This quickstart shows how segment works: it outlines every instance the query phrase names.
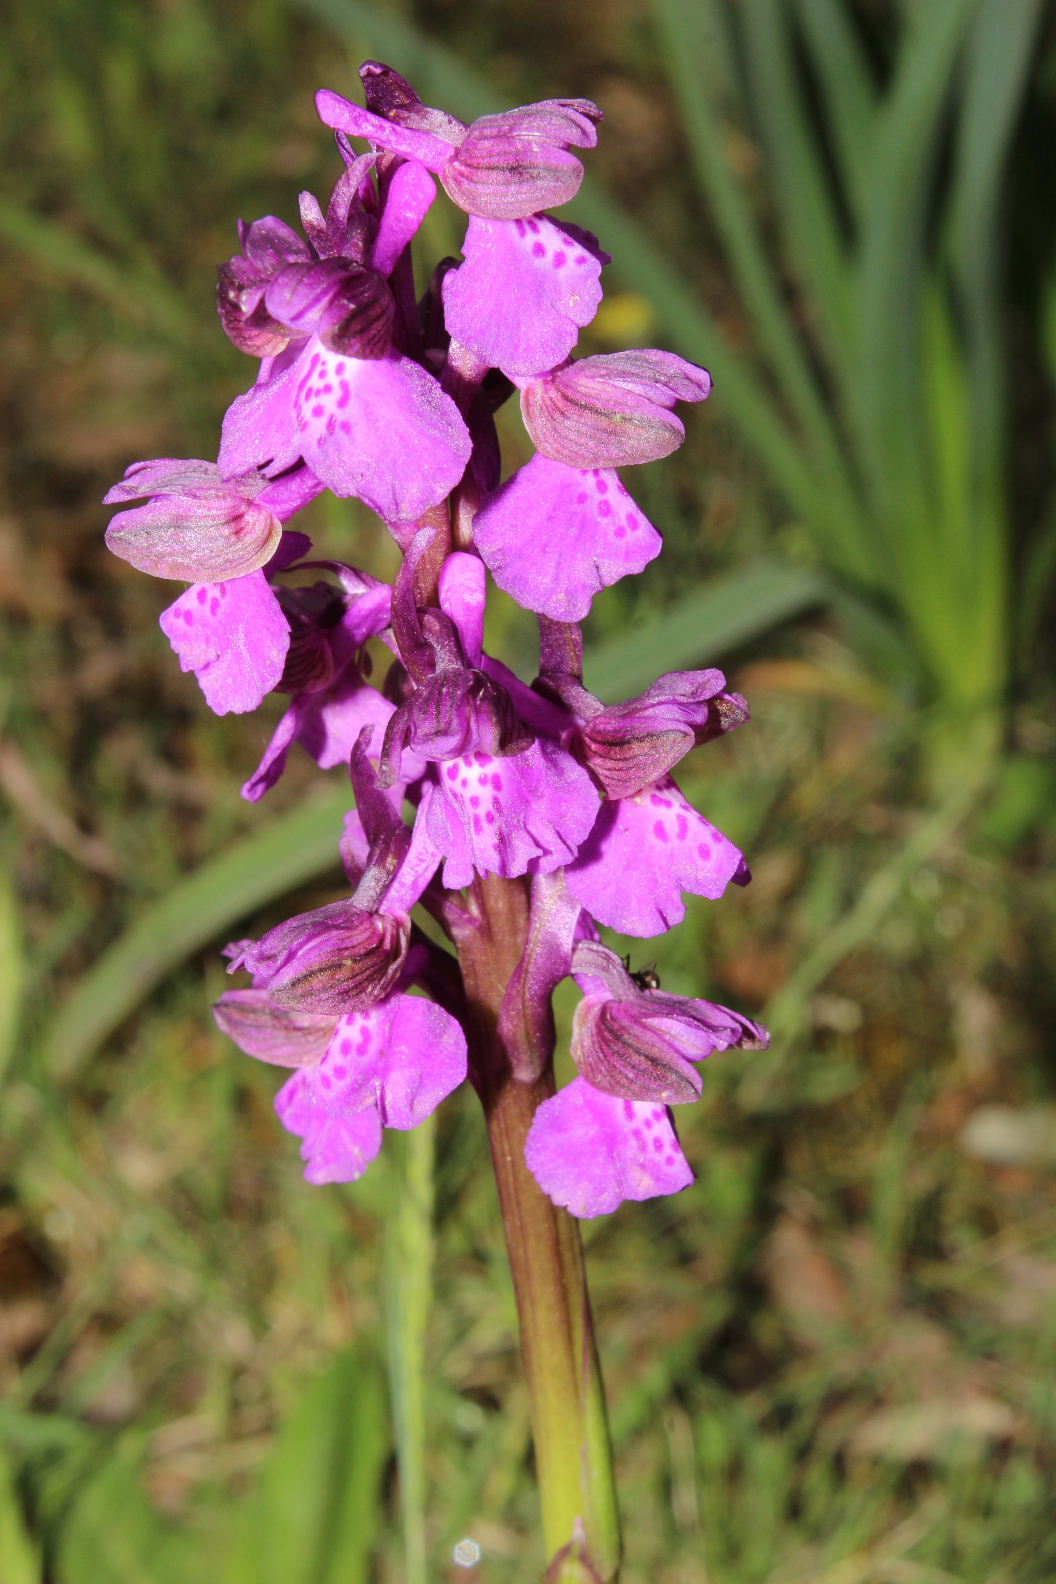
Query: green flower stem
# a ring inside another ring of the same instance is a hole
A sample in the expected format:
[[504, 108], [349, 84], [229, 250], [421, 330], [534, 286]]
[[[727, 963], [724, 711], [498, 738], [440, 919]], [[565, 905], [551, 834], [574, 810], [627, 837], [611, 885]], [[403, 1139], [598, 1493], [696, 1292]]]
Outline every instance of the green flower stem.
[[499, 1037], [498, 1022], [503, 996], [523, 950], [529, 920], [526, 883], [485, 876], [473, 889], [474, 923], [459, 935], [459, 955], [469, 1004], [472, 1072], [485, 1110], [519, 1314], [523, 1365], [529, 1391], [545, 1547], [555, 1566], [548, 1579], [595, 1577], [606, 1584], [618, 1578], [620, 1538], [610, 1442], [578, 1224], [543, 1195], [524, 1162], [524, 1144], [536, 1107], [555, 1092], [552, 1069], [530, 1084], [511, 1077], [511, 1055]]

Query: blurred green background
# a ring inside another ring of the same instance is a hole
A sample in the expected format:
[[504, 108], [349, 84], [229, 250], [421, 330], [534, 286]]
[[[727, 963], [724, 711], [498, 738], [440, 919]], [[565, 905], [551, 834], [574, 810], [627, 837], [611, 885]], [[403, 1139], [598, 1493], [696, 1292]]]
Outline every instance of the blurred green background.
[[[1056, 544], [1052, 452], [1056, 303], [1051, 158], [1056, 132], [1056, 26], [1042, 0], [417, 0], [92, 0], [16, 0], [5, 25], [0, 220], [4, 332], [0, 597], [4, 610], [0, 968], [0, 1578], [4, 1584], [342, 1584], [539, 1578], [526, 1400], [518, 1375], [515, 1314], [479, 1113], [469, 1091], [444, 1107], [435, 1136], [389, 1137], [382, 1160], [352, 1189], [309, 1189], [269, 1110], [276, 1076], [239, 1057], [214, 1033], [206, 1006], [223, 984], [219, 944], [335, 894], [340, 792], [301, 757], [263, 806], [237, 797], [273, 717], [213, 719], [168, 652], [155, 618], [173, 592], [104, 555], [102, 493], [135, 458], [215, 455], [219, 417], [252, 374], [215, 325], [212, 267], [234, 249], [236, 216], [295, 215], [299, 188], [326, 195], [339, 164], [311, 104], [317, 85], [356, 95], [358, 61], [381, 57], [463, 118], [541, 96], [588, 94], [608, 116], [574, 216], [615, 255], [589, 350], [656, 343], [709, 365], [717, 385], [678, 456], [627, 481], [667, 538], [661, 563], [595, 602], [587, 681], [619, 697], [673, 665], [720, 662], [754, 706], [752, 725], [688, 761], [686, 789], [752, 856], [755, 882], [655, 944], [666, 987], [726, 1000], [773, 1023], [773, 1051], [715, 1058], [702, 1103], [679, 1116], [698, 1183], [677, 1199], [627, 1208], [585, 1230], [623, 1494], [630, 1584], [1042, 1584], [1056, 1575], [1051, 1503], [1056, 1421], [1056, 1113], [1053, 1103], [1053, 689], [1049, 667]], [[386, 535], [352, 503], [329, 503], [315, 518], [329, 552], [391, 571]], [[523, 659], [529, 629], [503, 607], [495, 638]], [[429, 220], [430, 254], [458, 248], [451, 212]], [[456, 1567], [451, 1548], [466, 1535], [483, 1549], [477, 1568]]]

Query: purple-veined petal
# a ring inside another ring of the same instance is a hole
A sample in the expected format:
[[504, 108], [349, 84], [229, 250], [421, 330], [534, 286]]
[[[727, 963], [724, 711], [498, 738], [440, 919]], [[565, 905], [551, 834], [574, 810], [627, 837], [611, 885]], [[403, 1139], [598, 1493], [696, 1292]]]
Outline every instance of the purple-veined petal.
[[366, 139], [376, 146], [423, 165], [429, 170], [439, 171], [453, 152], [453, 144], [432, 133], [401, 126], [383, 118], [329, 90], [319, 90], [315, 100], [317, 111], [323, 124], [349, 136]]
[[544, 1101], [536, 1111], [526, 1142], [525, 1159], [537, 1182], [554, 1203], [585, 1219], [613, 1212], [625, 1200], [643, 1200], [680, 1191], [694, 1180], [665, 1107], [659, 1104], [621, 1099], [600, 1093], [582, 1078], [576, 1078], [556, 1095]]
[[308, 1182], [316, 1184], [353, 1182], [360, 1178], [381, 1149], [382, 1123], [376, 1107], [363, 1110], [354, 1115], [338, 1117], [329, 1113], [313, 1100], [303, 1071], [298, 1071], [279, 1091], [275, 1098], [275, 1109], [281, 1123], [287, 1131], [302, 1139], [301, 1157], [308, 1163], [303, 1175]]
[[564, 622], [580, 621], [590, 612], [593, 595], [629, 574], [640, 572], [661, 551], [661, 536], [640, 511], [614, 471], [607, 469], [580, 470], [538, 454], [483, 504], [474, 521], [474, 542], [498, 585], [524, 607]]
[[475, 352], [486, 364], [514, 377], [545, 373], [566, 359], [577, 341], [579, 329], [592, 320], [602, 299], [600, 271], [607, 258], [583, 232], [538, 213], [525, 219], [498, 221], [471, 216], [462, 249], [466, 262], [443, 279], [444, 319], [452, 337]]
[[522, 418], [539, 452], [574, 467], [609, 468], [646, 462], [667, 456], [681, 444], [685, 433], [682, 422], [672, 410], [676, 402], [705, 400], [712, 386], [708, 372], [672, 354], [654, 348], [633, 351], [596, 355], [569, 363], [545, 376], [524, 381], [521, 393]]
[[521, 754], [496, 758], [480, 752], [439, 765], [437, 781], [426, 784], [419, 815], [439, 850], [444, 854], [443, 885], [452, 890], [469, 884], [475, 872], [490, 872], [513, 878], [529, 871], [546, 874], [571, 861], [593, 824], [599, 797], [587, 773], [559, 745], [542, 739]]
[[246, 500], [232, 487], [226, 496], [214, 492], [201, 496], [173, 494], [158, 495], [143, 505], [125, 511], [112, 518], [105, 535], [107, 548], [139, 570], [161, 578], [208, 583], [243, 577], [268, 563], [278, 547], [283, 533], [279, 519], [258, 501]]
[[243, 1052], [263, 1062], [286, 1067], [301, 1067], [318, 1061], [325, 1053], [333, 1034], [335, 1021], [334, 1017], [277, 1005], [263, 988], [247, 988], [225, 991], [213, 1008], [214, 1018], [220, 1030], [237, 1044]]
[[647, 938], [662, 933], [684, 918], [683, 890], [714, 899], [722, 895], [730, 880], [742, 883], [749, 877], [742, 852], [690, 805], [672, 778], [666, 777], [629, 798], [605, 800], [595, 826], [565, 876], [569, 891], [600, 923], [624, 933]]
[[338, 1024], [327, 1052], [318, 1066], [306, 1074], [308, 1085], [317, 1102], [335, 1115], [352, 1115], [367, 1107], [376, 1108], [386, 1126], [407, 1130], [420, 1124], [464, 1080], [467, 1070], [466, 1038], [457, 1020], [437, 1004], [417, 996], [397, 994], [365, 1011], [344, 1016]]
[[243, 713], [256, 709], [281, 678], [289, 642], [289, 625], [275, 596], [261, 570], [234, 580], [193, 585], [162, 613], [160, 624], [178, 657], [182, 670], [195, 672], [207, 702], [216, 714]]

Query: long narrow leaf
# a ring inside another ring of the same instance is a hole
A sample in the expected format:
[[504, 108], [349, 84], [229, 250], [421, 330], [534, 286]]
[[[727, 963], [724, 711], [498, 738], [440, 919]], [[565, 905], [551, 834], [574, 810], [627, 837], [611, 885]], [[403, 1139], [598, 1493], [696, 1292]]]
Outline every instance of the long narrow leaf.
[[801, 29], [810, 55], [814, 76], [827, 112], [827, 121], [832, 133], [831, 148], [837, 163], [844, 196], [853, 217], [859, 218], [863, 208], [877, 104], [877, 90], [861, 38], [857, 32], [852, 9], [841, 0], [798, 0], [798, 12]]
[[929, 518], [928, 477], [919, 394], [920, 344], [920, 282], [926, 203], [954, 70], [977, 0], [937, 0], [914, 11], [914, 23], [904, 31], [895, 80], [880, 113], [863, 219], [859, 291], [858, 383], [859, 444], [871, 463], [872, 482], [880, 519], [889, 523], [906, 524], [909, 534], [926, 527]]
[[968, 321], [973, 409], [972, 446], [977, 487], [986, 489], [990, 483], [987, 474], [1001, 468], [1005, 392], [999, 291], [998, 220], [1001, 179], [1032, 59], [1032, 51], [1044, 11], [1042, 0], [982, 0], [969, 38], [957, 127], [956, 156], [950, 218], [950, 247]]
[[653, 681], [658, 669], [672, 669], [719, 660], [725, 653], [777, 625], [825, 602], [829, 595], [828, 581], [815, 571], [763, 561], [718, 578], [627, 635], [587, 651], [587, 669], [597, 693], [606, 701], [630, 697]]
[[850, 337], [851, 315], [848, 261], [832, 190], [812, 128], [805, 87], [793, 57], [788, 8], [771, 0], [743, 0], [740, 10], [747, 44], [746, 52], [756, 118], [762, 130], [771, 181], [771, 190], [798, 277], [809, 293], [812, 310], [824, 335], [830, 363], [845, 387], [855, 375]]
[[123, 314], [132, 313], [163, 338], [185, 347], [198, 325], [185, 304], [163, 279], [142, 269], [114, 261], [60, 225], [31, 213], [9, 200], [0, 200], [0, 239], [52, 275], [93, 292]]
[[803, 430], [817, 465], [819, 484], [815, 499], [815, 516], [824, 525], [848, 571], [867, 580], [870, 564], [860, 551], [870, 541], [853, 533], [859, 516], [830, 407], [823, 402], [805, 345], [778, 287], [748, 196], [729, 164], [715, 107], [715, 73], [708, 73], [705, 52], [711, 37], [698, 38], [692, 22], [705, 14], [679, 0], [654, 0], [653, 8], [668, 74], [675, 89], [693, 161], [709, 215], [717, 228], [762, 353], [769, 359], [797, 426]]
[[400, 1503], [404, 1545], [404, 1584], [430, 1584], [426, 1535], [426, 1333], [432, 1296], [435, 1122], [434, 1116], [399, 1139], [402, 1179], [394, 1208], [386, 1224], [384, 1258], [389, 1375], [400, 1484]]

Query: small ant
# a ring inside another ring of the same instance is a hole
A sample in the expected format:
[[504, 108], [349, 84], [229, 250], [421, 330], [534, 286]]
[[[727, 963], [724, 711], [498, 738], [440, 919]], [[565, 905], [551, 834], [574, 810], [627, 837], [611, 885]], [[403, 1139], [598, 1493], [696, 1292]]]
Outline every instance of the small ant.
[[661, 981], [655, 961], [644, 966], [641, 970], [632, 971], [630, 967], [630, 953], [623, 958], [624, 965], [629, 975], [641, 991], [656, 990], [661, 989]]

